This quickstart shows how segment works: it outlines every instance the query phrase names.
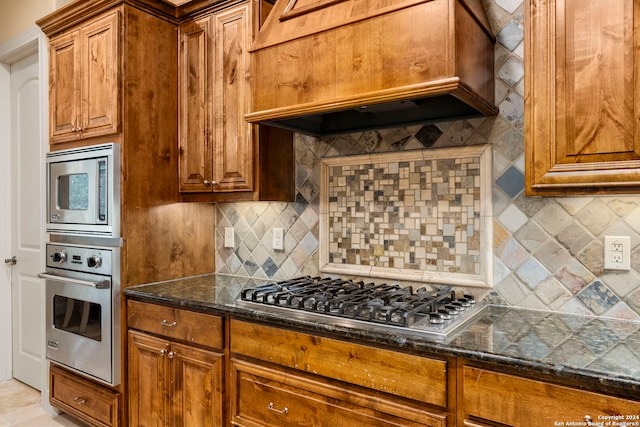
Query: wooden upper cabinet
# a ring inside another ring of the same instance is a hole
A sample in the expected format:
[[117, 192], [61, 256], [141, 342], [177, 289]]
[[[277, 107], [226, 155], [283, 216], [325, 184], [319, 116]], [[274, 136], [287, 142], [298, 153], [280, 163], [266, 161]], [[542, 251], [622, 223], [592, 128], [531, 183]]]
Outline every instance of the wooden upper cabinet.
[[119, 12], [115, 11], [101, 16], [76, 29], [61, 34], [50, 41], [50, 140], [51, 144], [111, 134], [119, 132], [119, 34]]
[[179, 66], [180, 80], [179, 92], [180, 100], [180, 191], [185, 192], [216, 192], [247, 191], [253, 189], [253, 142], [251, 125], [243, 119], [249, 107], [248, 64], [248, 47], [252, 37], [249, 3], [244, 3], [182, 25], [180, 29], [180, 62]]
[[212, 56], [209, 51], [213, 42], [211, 27], [211, 16], [181, 25], [179, 31], [179, 145], [180, 152], [179, 159], [179, 191], [184, 192], [212, 191], [213, 169], [212, 108], [211, 104], [212, 94]]
[[248, 123], [244, 118], [251, 106], [249, 48], [264, 8], [255, 2], [245, 1], [195, 18], [179, 26], [179, 186], [182, 201], [220, 201], [265, 200], [293, 201], [294, 183], [293, 134], [288, 131], [265, 129]]
[[563, 195], [593, 193], [637, 193], [640, 189], [640, 75], [637, 71], [640, 59], [640, 32], [633, 30], [640, 20], [640, 3], [633, 0], [623, 0], [615, 2], [586, 2], [578, 0], [534, 0], [526, 2], [525, 107], [526, 189], [528, 195]]
[[77, 138], [76, 131], [80, 114], [80, 102], [79, 31], [73, 31], [50, 41], [50, 136], [51, 142], [68, 140]]
[[214, 159], [214, 181], [218, 184], [214, 187], [219, 191], [249, 190], [253, 189], [253, 148], [252, 125], [244, 120], [244, 115], [249, 112], [250, 104], [248, 76], [250, 72], [248, 48], [252, 40], [250, 3], [245, 3], [217, 13], [213, 17], [215, 43], [214, 62], [214, 137], [216, 141]]

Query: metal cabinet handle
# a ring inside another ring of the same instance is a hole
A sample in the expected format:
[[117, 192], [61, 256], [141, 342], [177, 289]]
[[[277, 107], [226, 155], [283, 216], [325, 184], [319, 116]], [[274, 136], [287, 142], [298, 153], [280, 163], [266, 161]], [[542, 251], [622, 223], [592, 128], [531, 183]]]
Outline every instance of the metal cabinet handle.
[[17, 261], [16, 256], [14, 256], [11, 258], [4, 259], [5, 264], [10, 265], [16, 265]]
[[273, 402], [270, 402], [267, 407], [270, 410], [280, 414], [287, 414], [289, 410], [288, 411], [288, 407], [285, 406], [282, 410], [276, 409]]
[[176, 353], [172, 351], [167, 352], [167, 350], [165, 349], [160, 350], [160, 352], [161, 357], [162, 356], [166, 355], [171, 359], [173, 359], [176, 355]]
[[165, 319], [164, 319], [159, 323], [163, 326], [171, 327], [175, 327], [177, 324], [177, 322], [175, 321], [171, 323], [170, 323]]
[[79, 405], [82, 405], [86, 403], [86, 399], [78, 396], [73, 399], [73, 401]]

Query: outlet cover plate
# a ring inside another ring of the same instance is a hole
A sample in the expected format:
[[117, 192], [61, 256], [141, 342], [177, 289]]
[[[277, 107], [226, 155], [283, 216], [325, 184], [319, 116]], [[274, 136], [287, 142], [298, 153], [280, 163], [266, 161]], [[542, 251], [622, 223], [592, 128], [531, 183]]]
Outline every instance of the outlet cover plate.
[[611, 270], [621, 270], [630, 271], [630, 236], [604, 236], [604, 268]]

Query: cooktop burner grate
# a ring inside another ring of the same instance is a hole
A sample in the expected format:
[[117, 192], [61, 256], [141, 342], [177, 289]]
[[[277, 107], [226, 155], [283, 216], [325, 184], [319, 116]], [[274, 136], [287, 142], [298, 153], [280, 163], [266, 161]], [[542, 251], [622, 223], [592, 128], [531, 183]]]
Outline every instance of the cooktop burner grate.
[[445, 333], [445, 327], [440, 325], [453, 325], [460, 319], [470, 317], [463, 314], [468, 311], [474, 311], [475, 301], [474, 297], [466, 294], [458, 295], [449, 287], [430, 289], [423, 287], [415, 290], [411, 287], [402, 287], [397, 284], [377, 284], [358, 281], [304, 276], [298, 278], [246, 289], [241, 292], [240, 301], [258, 304], [272, 308], [284, 308], [315, 315], [324, 315], [361, 322], [405, 328], [430, 329]]

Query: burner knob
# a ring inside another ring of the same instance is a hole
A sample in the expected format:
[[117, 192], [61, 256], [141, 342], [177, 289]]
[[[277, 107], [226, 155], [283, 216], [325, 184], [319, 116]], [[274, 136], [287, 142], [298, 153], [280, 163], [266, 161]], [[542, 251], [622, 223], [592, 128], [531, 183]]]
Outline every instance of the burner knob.
[[99, 256], [95, 255], [94, 255], [87, 258], [87, 263], [88, 267], [93, 268], [97, 268], [101, 266], [102, 262], [101, 258]]
[[451, 302], [450, 305], [454, 306], [457, 311], [464, 311], [466, 308], [466, 306], [460, 302], [454, 301], [455, 302]]
[[462, 310], [463, 310], [461, 306], [457, 306], [452, 303], [451, 304], [447, 304], [444, 308], [449, 311], [450, 314], [455, 315], [459, 314]]
[[54, 252], [52, 256], [52, 261], [56, 263], [62, 263], [66, 261], [67, 257], [67, 256], [65, 252]]
[[442, 319], [446, 320], [450, 320], [452, 317], [452, 316], [449, 310], [443, 309], [439, 309], [438, 312], [442, 318]]
[[470, 301], [465, 298], [459, 298], [455, 301], [459, 303], [464, 307], [469, 307], [471, 305]]
[[429, 314], [429, 323], [434, 324], [444, 324], [444, 320], [445, 320], [440, 313], [434, 312], [433, 312]]

